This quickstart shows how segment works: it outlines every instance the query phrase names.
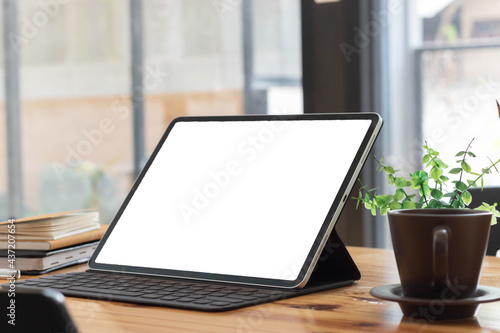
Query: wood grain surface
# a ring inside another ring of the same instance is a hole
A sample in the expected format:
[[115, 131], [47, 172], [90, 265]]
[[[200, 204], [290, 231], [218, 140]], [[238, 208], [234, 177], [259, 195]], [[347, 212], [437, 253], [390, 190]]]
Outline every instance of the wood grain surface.
[[[114, 302], [82, 299], [67, 297], [66, 304], [80, 331], [84, 333], [112, 332], [232, 332], [239, 333], [262, 332], [314, 332], [318, 333], [365, 332], [500, 332], [500, 302], [482, 304], [475, 318], [463, 320], [435, 322], [415, 321], [403, 316], [397, 304], [372, 297], [369, 292], [371, 288], [381, 285], [400, 283], [392, 250], [352, 247], [348, 248], [363, 277], [352, 286], [284, 300], [262, 305], [221, 313], [208, 313]], [[486, 257], [483, 267], [481, 285], [500, 287], [500, 258]], [[86, 264], [56, 272], [81, 271], [87, 269]]]

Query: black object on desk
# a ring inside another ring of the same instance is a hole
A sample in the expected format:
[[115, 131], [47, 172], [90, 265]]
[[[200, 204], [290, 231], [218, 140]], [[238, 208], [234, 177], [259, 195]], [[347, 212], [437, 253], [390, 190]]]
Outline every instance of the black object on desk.
[[0, 290], [0, 311], [2, 319], [0, 321], [0, 332], [32, 332], [43, 333], [54, 332], [77, 333], [78, 331], [67, 310], [64, 304], [64, 296], [58, 291], [47, 289], [39, 289], [16, 286], [15, 289], [4, 289]]

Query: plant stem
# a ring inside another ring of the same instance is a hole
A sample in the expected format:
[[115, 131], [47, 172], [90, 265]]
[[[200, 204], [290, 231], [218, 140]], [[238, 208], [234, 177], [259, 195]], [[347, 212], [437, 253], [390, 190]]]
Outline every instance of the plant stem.
[[[475, 138], [473, 138], [468, 145], [463, 156], [462, 162], [464, 162], [467, 155], [469, 148], [470, 150], [471, 145]], [[457, 189], [457, 191], [455, 195], [450, 202], [450, 206], [452, 206], [453, 202], [456, 200], [459, 193], [461, 194], [461, 191]], [[464, 170], [463, 167], [460, 173], [459, 182], [463, 181], [462, 180]]]
[[423, 187], [424, 186], [421, 186], [422, 192], [422, 196], [424, 200], [426, 205], [428, 205], [428, 201], [425, 194]]
[[[475, 183], [483, 177], [486, 173], [484, 171], [474, 180], [474, 184]], [[487, 168], [488, 172], [491, 168], [495, 167], [499, 162], [500, 164], [500, 159], [498, 160], [489, 167]], [[472, 188], [472, 185], [468, 185], [467, 189], [465, 190], [468, 190], [471, 186]]]

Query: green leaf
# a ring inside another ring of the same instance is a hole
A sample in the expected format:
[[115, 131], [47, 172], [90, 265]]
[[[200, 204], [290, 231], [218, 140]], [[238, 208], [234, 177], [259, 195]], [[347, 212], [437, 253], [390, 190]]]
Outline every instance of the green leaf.
[[439, 190], [437, 189], [433, 189], [431, 192], [431, 196], [436, 199], [439, 200], [443, 197], [443, 193]]
[[436, 208], [448, 208], [448, 204], [446, 202], [440, 201], [436, 201]]
[[472, 200], [472, 196], [469, 191], [464, 191], [461, 196], [461, 198], [464, 204], [468, 206], [471, 202]]
[[392, 186], [394, 184], [395, 180], [395, 178], [392, 174], [388, 174], [387, 177], [388, 182], [388, 186]]
[[402, 188], [407, 186], [407, 182], [405, 178], [403, 177], [398, 177], [396, 178], [395, 179], [395, 184], [396, 188]]
[[372, 200], [370, 200], [370, 198], [368, 194], [366, 192], [364, 200], [364, 205], [366, 209], [370, 209], [372, 204]]
[[389, 166], [384, 166], [383, 169], [385, 173], [390, 174], [394, 174], [395, 171], [393, 167]]
[[454, 192], [448, 192], [450, 193], [446, 193], [442, 196], [445, 197], [453, 197], [457, 194]]
[[412, 180], [410, 187], [412, 189], [419, 189], [420, 187], [421, 186], [419, 181], [417, 180]]
[[458, 190], [461, 191], [465, 191], [467, 189], [467, 185], [464, 183], [460, 181], [457, 181], [455, 185]]
[[459, 198], [458, 200], [454, 200], [451, 204], [452, 207], [455, 208], [460, 209], [465, 208], [465, 206], [461, 199]]
[[[496, 166], [494, 162], [488, 157], [487, 157], [492, 164], [492, 168], [493, 166], [498, 174], [499, 172], [499, 171]], [[491, 167], [490, 168], [491, 170]]]
[[392, 202], [391, 202], [389, 206], [391, 210], [392, 208], [392, 210], [401, 209], [402, 207], [402, 206], [399, 202], [395, 201], [394, 201]]
[[399, 189], [397, 189], [393, 197], [395, 199], [393, 200], [399, 201], [403, 199], [404, 198], [404, 194], [403, 190]]
[[383, 207], [385, 208], [381, 208], [380, 211], [381, 215], [386, 215], [389, 210], [390, 210], [389, 207]]
[[468, 185], [471, 187], [477, 187], [477, 185], [475, 181], [471, 180], [467, 180]]
[[487, 211], [488, 211], [493, 213], [491, 221], [491, 225], [493, 225], [497, 224], [497, 218], [500, 217], [500, 212], [496, 209], [497, 203], [494, 204], [490, 206], [490, 205], [484, 202], [483, 201], [482, 205], [474, 209], [478, 210]]
[[464, 171], [468, 173], [471, 171], [471, 168], [469, 164], [465, 161], [465, 160], [461, 162], [461, 166]]
[[449, 178], [443, 175], [441, 175], [440, 178], [443, 182], [445, 182], [449, 181]]
[[360, 201], [361, 201], [359, 197], [353, 197], [351, 198], [357, 201], [356, 204], [356, 209], [358, 209]]
[[457, 174], [461, 172], [462, 170], [462, 168], [454, 168], [450, 170], [449, 173], [452, 174]]
[[473, 158], [477, 156], [473, 153], [469, 151], [467, 154], [472, 157], [473, 157]]
[[433, 167], [430, 172], [430, 177], [437, 181], [443, 173], [443, 170], [441, 168], [437, 167]]
[[426, 207], [431, 208], [437, 208], [439, 204], [439, 202], [437, 200], [433, 199], [431, 201], [430, 199], [428, 206]]
[[427, 185], [422, 185], [422, 187], [420, 189], [420, 193], [425, 195], [426, 196], [432, 195], [431, 194], [431, 190], [429, 186]]
[[491, 207], [490, 205], [491, 209], [490, 211], [497, 217], [500, 217], [500, 211], [499, 211], [496, 209], [497, 203], [494, 203]]
[[405, 209], [412, 209], [416, 208], [415, 203], [413, 201], [406, 199], [408, 200], [404, 200], [402, 205], [403, 205], [404, 210]]
[[482, 171], [484, 174], [491, 174], [492, 173], [490, 169], [491, 168], [483, 168]]
[[420, 179], [427, 179], [428, 175], [428, 173], [426, 171], [422, 170], [418, 170], [413, 174], [415, 175]]
[[373, 202], [370, 208], [371, 212], [371, 213], [374, 217], [376, 214], [376, 206]]
[[465, 151], [461, 151], [459, 152], [454, 156], [457, 157], [461, 156], [465, 154]]
[[[481, 206], [477, 209], [481, 210], [485, 210], [490, 211], [491, 207], [492, 208], [488, 203], [482, 202], [482, 206]], [[482, 207], [487, 208], [485, 209], [479, 209]]]
[[441, 159], [437, 158], [436, 157], [435, 161], [438, 167], [443, 168], [448, 168], [448, 164], [447, 166]]
[[375, 196], [375, 202], [377, 207], [382, 208], [388, 205], [391, 200], [392, 200], [392, 196], [390, 195], [379, 195]]
[[429, 162], [430, 158], [430, 156], [431, 155], [427, 154], [423, 156], [422, 163], [424, 164], [428, 162]]

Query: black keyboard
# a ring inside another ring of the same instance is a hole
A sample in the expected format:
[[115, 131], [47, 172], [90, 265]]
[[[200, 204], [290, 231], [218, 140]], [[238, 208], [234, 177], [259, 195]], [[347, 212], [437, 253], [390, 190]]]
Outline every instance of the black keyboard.
[[181, 308], [204, 311], [223, 311], [270, 302], [307, 293], [304, 289], [298, 290], [280, 290], [268, 288], [261, 288], [215, 283], [171, 279], [171, 280], [159, 277], [146, 277], [112, 273], [85, 271], [87, 272], [70, 273], [43, 277], [16, 282], [20, 287], [51, 288], [61, 292], [65, 295], [99, 300], [127, 302], [131, 303]]

